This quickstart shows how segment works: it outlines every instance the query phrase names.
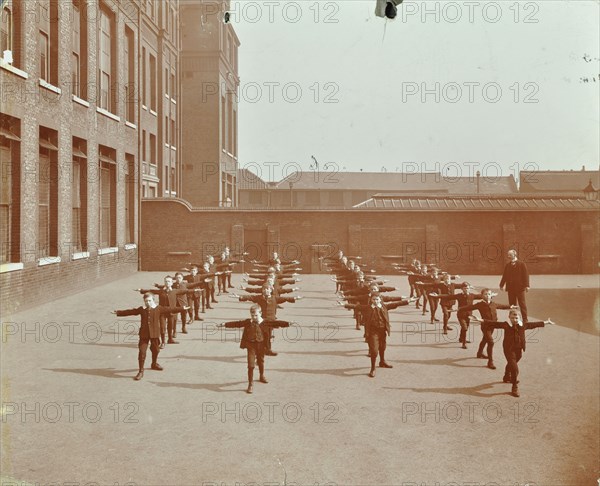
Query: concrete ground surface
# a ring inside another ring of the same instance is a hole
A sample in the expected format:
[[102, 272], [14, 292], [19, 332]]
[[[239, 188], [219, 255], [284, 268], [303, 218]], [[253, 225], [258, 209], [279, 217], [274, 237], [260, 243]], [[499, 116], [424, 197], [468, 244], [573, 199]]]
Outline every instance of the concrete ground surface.
[[[161, 281], [163, 273], [141, 273], [11, 316], [3, 316], [1, 366], [2, 421], [1, 425], [2, 485], [46, 484], [159, 485], [446, 485], [593, 485], [600, 478], [598, 276], [534, 276], [529, 296], [531, 317], [542, 319], [552, 316], [558, 325], [529, 332], [527, 349], [520, 363], [520, 399], [510, 396], [510, 385], [503, 383], [502, 331], [495, 333], [495, 372], [474, 356], [481, 334], [478, 324], [470, 328], [471, 347], [465, 351], [458, 346], [456, 325], [447, 337], [412, 305], [391, 311], [392, 330], [386, 357], [394, 369], [378, 369], [376, 378], [369, 378], [367, 348], [350, 312], [335, 306], [334, 285], [326, 275], [304, 275], [300, 284], [303, 301], [285, 305], [277, 317], [294, 322], [290, 330], [276, 330], [273, 347], [280, 355], [266, 358], [268, 384], [255, 383], [254, 394], [246, 394], [246, 355], [237, 342], [239, 333], [215, 329], [217, 323], [248, 317], [249, 304], [221, 295], [215, 309], [202, 315], [206, 321], [191, 324], [188, 335], [178, 334], [179, 345], [168, 345], [158, 356], [165, 371], [151, 371], [149, 352], [144, 379], [136, 383], [138, 318], [116, 318], [109, 311], [141, 306], [142, 298], [131, 290]], [[472, 285], [497, 287], [498, 277], [464, 276]], [[388, 276], [404, 296], [408, 291], [405, 276]], [[508, 302], [503, 292], [495, 300]]]

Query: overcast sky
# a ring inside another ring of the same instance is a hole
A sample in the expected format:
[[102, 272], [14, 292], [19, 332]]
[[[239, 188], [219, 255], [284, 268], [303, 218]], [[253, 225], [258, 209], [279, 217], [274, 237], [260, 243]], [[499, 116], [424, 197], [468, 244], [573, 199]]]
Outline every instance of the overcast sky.
[[495, 176], [499, 166], [503, 175], [518, 174], [518, 169], [597, 169], [599, 157], [599, 4], [598, 0], [520, 2], [510, 1], [489, 2], [469, 1], [447, 2], [405, 0], [394, 22], [374, 16], [375, 0], [301, 1], [295, 2], [246, 0], [232, 3], [232, 22], [240, 40], [239, 155], [240, 167], [249, 167], [266, 179], [280, 179], [282, 171], [276, 169], [269, 178], [269, 163], [273, 162], [289, 171], [297, 165], [308, 171], [314, 154], [322, 167], [329, 162], [329, 170], [401, 171], [436, 170], [455, 175], [458, 163], [463, 176], [469, 175], [467, 162], [477, 162], [486, 175]]

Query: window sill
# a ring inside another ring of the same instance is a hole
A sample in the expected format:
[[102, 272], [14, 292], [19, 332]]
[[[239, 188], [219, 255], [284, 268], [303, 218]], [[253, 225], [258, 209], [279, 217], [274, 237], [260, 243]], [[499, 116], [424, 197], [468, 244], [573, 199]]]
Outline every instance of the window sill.
[[105, 116], [118, 122], [120, 122], [120, 117], [102, 108], [97, 107], [96, 110], [99, 113]]
[[169, 144], [167, 143], [164, 144], [166, 148], [170, 148]]
[[38, 266], [43, 266], [60, 263], [61, 261], [61, 257], [59, 256], [55, 256], [53, 257], [46, 257], [38, 259]]
[[55, 93], [59, 95], [62, 93], [61, 89], [55, 86], [40, 78], [39, 81], [39, 85], [44, 88]]
[[125, 123], [126, 126], [131, 128], [137, 130], [137, 125], [134, 124], [134, 123], [127, 121]]
[[0, 58], [0, 67], [24, 79], [28, 79], [29, 77], [27, 73], [15, 67], [8, 63], [3, 59]]
[[75, 95], [72, 95], [72, 100], [77, 103], [83, 106], [88, 108], [90, 107], [90, 103], [80, 98]]
[[147, 106], [146, 106], [142, 104], [142, 109], [143, 109], [147, 111], [148, 111], [148, 110]]
[[124, 244], [124, 250], [132, 250], [137, 248], [137, 244], [134, 243]]
[[0, 267], [0, 274], [6, 273], [14, 271], [21, 270], [25, 267], [23, 263], [7, 263], [5, 264], [1, 264]]
[[171, 98], [171, 102], [176, 105], [177, 103], [177, 101], [175, 99]]
[[157, 112], [151, 109], [149, 111], [151, 115], [155, 116], [156, 118], [157, 116]]
[[102, 255], [109, 254], [118, 253], [118, 247], [110, 247], [106, 248], [102, 248], [98, 249], [98, 255]]
[[171, 150], [172, 150], [176, 151], [177, 149], [178, 148], [172, 145], [170, 146]]
[[86, 259], [90, 257], [90, 253], [88, 252], [80, 252], [76, 253], [73, 253], [71, 257], [72, 262], [73, 261], [75, 260]]

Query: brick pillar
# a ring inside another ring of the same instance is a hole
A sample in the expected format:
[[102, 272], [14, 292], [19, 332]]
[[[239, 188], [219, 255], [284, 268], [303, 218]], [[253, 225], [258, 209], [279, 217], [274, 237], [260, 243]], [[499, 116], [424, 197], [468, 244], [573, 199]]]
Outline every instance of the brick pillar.
[[581, 242], [581, 251], [579, 267], [581, 273], [597, 273], [599, 269], [597, 240], [598, 234], [593, 224], [581, 224], [580, 234]]
[[444, 266], [440, 260], [440, 234], [438, 225], [426, 225], [425, 230], [425, 250], [422, 256], [424, 262], [428, 264], [435, 264]]
[[[244, 253], [244, 228], [243, 224], [233, 224], [231, 228], [231, 233], [230, 252], [235, 255]], [[245, 272], [246, 270], [243, 264], [234, 267], [235, 271]]]
[[343, 249], [344, 253], [345, 254], [353, 256], [366, 256], [361, 254], [361, 234], [362, 230], [360, 225], [348, 225], [348, 246], [347, 250]]
[[267, 232], [267, 237], [266, 260], [270, 259], [272, 252], [277, 251], [279, 252], [280, 244], [280, 227], [277, 225], [268, 225]]

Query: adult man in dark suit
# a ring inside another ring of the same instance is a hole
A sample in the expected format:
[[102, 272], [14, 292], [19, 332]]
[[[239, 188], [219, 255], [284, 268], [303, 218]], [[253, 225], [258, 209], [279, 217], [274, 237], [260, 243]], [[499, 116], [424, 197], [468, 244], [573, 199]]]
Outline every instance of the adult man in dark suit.
[[512, 249], [508, 251], [509, 263], [506, 264], [499, 287], [502, 291], [506, 285], [506, 290], [508, 294], [509, 304], [519, 306], [524, 323], [528, 320], [526, 300], [525, 295], [529, 288], [529, 276], [527, 267], [525, 263], [518, 260], [516, 250]]
[[159, 339], [161, 332], [161, 327], [160, 323], [165, 317], [175, 313], [187, 311], [188, 307], [164, 307], [155, 303], [152, 293], [145, 293], [143, 297], [145, 306], [132, 309], [112, 311], [119, 317], [141, 315], [141, 324], [139, 332], [138, 357], [139, 371], [134, 379], [137, 381], [143, 377], [144, 371], [144, 366], [148, 345], [150, 345], [152, 356], [152, 362], [151, 369], [160, 371], [164, 368], [156, 361], [159, 353]]
[[255, 304], [250, 309], [251, 318], [239, 321], [232, 321], [221, 324], [219, 327], [233, 328], [244, 328], [240, 344], [240, 348], [247, 350], [248, 375], [248, 384], [247, 393], [253, 393], [253, 377], [255, 365], [258, 364], [260, 376], [259, 381], [263, 383], [268, 383], [264, 373], [264, 349], [263, 344], [265, 339], [265, 335], [269, 333], [268, 329], [284, 327], [289, 327], [289, 322], [271, 320], [273, 321], [263, 320], [260, 306]]

